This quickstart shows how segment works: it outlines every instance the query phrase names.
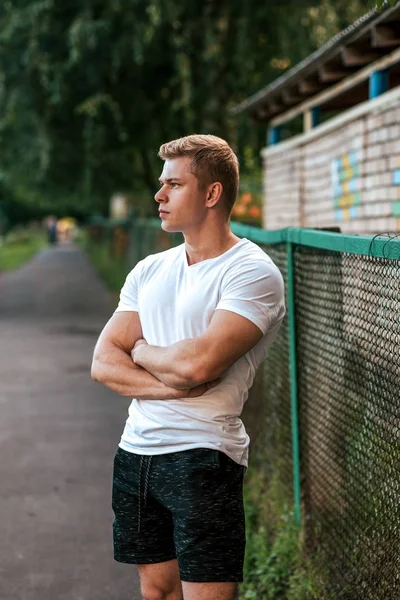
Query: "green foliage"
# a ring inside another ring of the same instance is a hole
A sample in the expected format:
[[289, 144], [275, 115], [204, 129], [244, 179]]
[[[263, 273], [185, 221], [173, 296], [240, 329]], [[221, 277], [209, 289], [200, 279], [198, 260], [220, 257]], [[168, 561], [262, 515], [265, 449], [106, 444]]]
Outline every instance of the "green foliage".
[[382, 10], [386, 6], [395, 6], [398, 1], [399, 0], [376, 0], [376, 2], [371, 2], [372, 6], [375, 6], [378, 10]]
[[[240, 600], [322, 600], [322, 594], [318, 575], [305, 557], [303, 549], [301, 528], [295, 523], [293, 513], [283, 504], [276, 503], [279, 494], [275, 483], [266, 491], [258, 474], [254, 470], [249, 472], [249, 480], [246, 484], [245, 493], [247, 542], [244, 575], [244, 581], [240, 589]], [[275, 506], [275, 511], [264, 513], [263, 507], [266, 503]]]
[[211, 132], [227, 138], [237, 150], [244, 170], [250, 172], [252, 161], [259, 168], [259, 151], [265, 139], [265, 128], [249, 127], [247, 115], [234, 119], [229, 111], [233, 106], [268, 83], [303, 58], [365, 10], [364, 2], [341, 0], [283, 0], [279, 3], [263, 0], [208, 2], [177, 2], [170, 0], [93, 0], [63, 3], [57, 0], [4, 0], [0, 12], [0, 180], [4, 188], [0, 193], [0, 200], [44, 208], [50, 206], [52, 213], [107, 214], [109, 197], [116, 191], [131, 192], [136, 198], [141, 213], [151, 215], [156, 205], [151, 201], [160, 168], [157, 149], [163, 141], [194, 132]]
[[47, 245], [43, 232], [39, 231], [33, 231], [25, 229], [20, 229], [11, 232], [6, 236], [2, 245], [0, 245], [0, 273], [3, 272], [17, 269], [27, 262], [42, 248]]
[[243, 587], [242, 598], [259, 600], [260, 598], [278, 600], [287, 597], [290, 579], [294, 572], [297, 549], [297, 529], [290, 522], [286, 528], [282, 528], [271, 548], [266, 542], [267, 538], [265, 529], [261, 527], [250, 535], [247, 552], [248, 556], [246, 563], [246, 581]]

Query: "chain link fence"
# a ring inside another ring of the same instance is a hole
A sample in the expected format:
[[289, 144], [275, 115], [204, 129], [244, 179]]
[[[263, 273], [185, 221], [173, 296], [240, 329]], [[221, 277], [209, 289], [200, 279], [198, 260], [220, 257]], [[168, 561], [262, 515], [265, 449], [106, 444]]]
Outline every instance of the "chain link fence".
[[309, 550], [320, 549], [324, 552], [330, 582], [326, 598], [377, 600], [400, 598], [400, 354], [400, 262], [396, 260], [298, 247], [295, 256], [298, 378], [300, 408], [299, 417], [301, 436], [302, 494]]
[[[294, 230], [273, 232], [232, 224], [233, 231], [238, 235], [255, 241], [269, 254], [284, 276], [287, 290], [294, 290], [287, 300], [294, 310], [294, 326], [285, 318], [280, 334], [264, 364], [259, 369], [244, 412], [244, 420], [251, 436], [255, 459], [266, 481], [278, 487], [281, 501], [293, 506], [296, 497], [293, 473], [296, 469], [296, 458], [293, 454], [293, 419], [299, 423], [301, 518], [307, 556], [314, 563], [324, 590], [321, 600], [400, 600], [400, 258], [400, 241], [352, 237], [329, 233]], [[130, 232], [130, 263], [184, 241], [180, 234], [165, 234], [157, 221], [136, 222]], [[294, 281], [288, 282], [289, 244], [292, 248]], [[295, 361], [297, 373], [296, 386], [291, 379], [290, 361]], [[297, 414], [293, 414], [293, 394], [298, 404]], [[290, 335], [295, 341], [293, 350], [289, 344]]]

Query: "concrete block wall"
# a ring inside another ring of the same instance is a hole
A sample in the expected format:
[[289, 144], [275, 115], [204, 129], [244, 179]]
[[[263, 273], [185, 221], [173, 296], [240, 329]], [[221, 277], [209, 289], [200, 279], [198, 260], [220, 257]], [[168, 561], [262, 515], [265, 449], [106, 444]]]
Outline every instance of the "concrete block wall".
[[400, 87], [376, 99], [368, 101], [317, 127], [309, 132], [263, 150], [264, 172], [264, 199], [263, 226], [268, 229], [277, 229], [289, 226], [320, 228], [339, 226], [343, 233], [367, 235], [400, 230]]

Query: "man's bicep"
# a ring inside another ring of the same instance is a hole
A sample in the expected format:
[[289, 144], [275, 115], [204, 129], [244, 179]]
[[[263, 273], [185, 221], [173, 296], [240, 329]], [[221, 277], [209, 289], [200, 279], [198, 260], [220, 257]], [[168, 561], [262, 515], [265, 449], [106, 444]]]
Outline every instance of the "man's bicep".
[[206, 332], [201, 337], [202, 348], [208, 364], [209, 373], [211, 377], [218, 377], [238, 360], [248, 352], [260, 341], [263, 336], [262, 332], [257, 325], [245, 317], [233, 312], [226, 310], [219, 309], [214, 311], [210, 324]]
[[119, 312], [115, 312], [105, 326], [101, 333], [96, 346], [98, 349], [107, 345], [110, 344], [120, 347], [129, 355], [137, 340], [143, 337], [141, 324], [138, 312], [132, 311], [121, 311]]

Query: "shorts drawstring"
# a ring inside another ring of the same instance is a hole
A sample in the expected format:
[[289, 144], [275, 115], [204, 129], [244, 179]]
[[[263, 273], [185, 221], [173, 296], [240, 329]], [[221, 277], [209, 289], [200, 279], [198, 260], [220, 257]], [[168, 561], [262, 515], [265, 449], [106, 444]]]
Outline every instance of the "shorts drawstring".
[[146, 456], [148, 457], [142, 455], [140, 459], [139, 473], [138, 492], [138, 532], [140, 532], [141, 518], [142, 494], [142, 472], [144, 463], [147, 462], [145, 473], [143, 492], [143, 498], [144, 506], [146, 506], [147, 502], [151, 464], [152, 460], [152, 456]]
[[144, 504], [146, 507], [147, 502], [148, 490], [149, 486], [150, 472], [152, 460], [152, 456], [149, 456], [148, 459], [147, 468], [145, 476], [144, 493]]

